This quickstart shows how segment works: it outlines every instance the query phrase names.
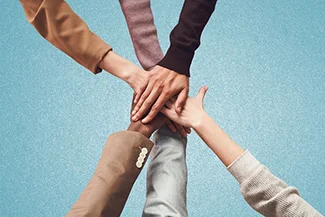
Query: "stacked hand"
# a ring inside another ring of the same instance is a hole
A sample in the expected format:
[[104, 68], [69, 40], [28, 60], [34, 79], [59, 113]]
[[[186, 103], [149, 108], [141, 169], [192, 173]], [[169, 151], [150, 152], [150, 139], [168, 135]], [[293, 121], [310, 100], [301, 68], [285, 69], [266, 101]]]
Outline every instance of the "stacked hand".
[[[140, 121], [135, 121], [129, 120], [131, 121], [129, 126], [128, 129], [129, 130], [138, 132], [149, 138], [150, 138], [153, 132], [163, 126], [166, 122], [168, 120], [166, 116], [161, 113], [159, 113], [150, 123], [146, 124], [144, 124]], [[135, 106], [135, 103], [132, 103], [131, 110], [130, 114], [131, 113]], [[136, 95], [135, 93], [132, 101], [134, 102], [134, 100]]]
[[[189, 79], [187, 76], [179, 74], [171, 70], [169, 70], [160, 66], [156, 66], [152, 71], [147, 72], [148, 77], [148, 83], [145, 89], [141, 89], [140, 93], [136, 95], [134, 102], [136, 104], [131, 114], [133, 121], [137, 121], [143, 117], [142, 122], [146, 124], [151, 122], [160, 111], [161, 109], [170, 98], [177, 96], [175, 111], [179, 113], [182, 109], [188, 96], [189, 84]], [[190, 128], [184, 127], [171, 121], [172, 120], [167, 120], [166, 123], [172, 132], [178, 131], [184, 138], [191, 132]]]
[[168, 100], [177, 95], [177, 99], [175, 105], [175, 111], [180, 113], [183, 107], [188, 96], [189, 86], [189, 79], [187, 76], [179, 74], [174, 71], [164, 68], [160, 66], [156, 66], [153, 70], [149, 72], [149, 82], [144, 91], [141, 95], [140, 99], [136, 98], [135, 101], [136, 105], [132, 113], [133, 117], [132, 118], [133, 121], [136, 121], [143, 117], [150, 108], [151, 107], [149, 114], [142, 120], [143, 123], [147, 123], [151, 121], [158, 113]]
[[204, 97], [208, 89], [205, 85], [204, 87], [201, 87], [196, 97], [188, 97], [186, 101], [183, 109], [181, 113], [179, 113], [175, 112], [176, 102], [175, 98], [173, 98], [166, 103], [166, 107], [162, 108], [161, 112], [165, 115], [171, 120], [183, 126], [193, 128], [195, 129], [196, 125], [197, 127], [203, 119], [204, 116], [206, 116], [206, 112], [204, 110], [203, 103]]
[[[154, 120], [154, 119], [168, 100], [173, 97], [177, 97], [175, 104], [175, 112], [180, 113], [188, 96], [189, 83], [189, 79], [187, 76], [179, 74], [173, 71], [157, 65], [152, 71], [145, 71], [131, 62], [119, 56], [113, 52], [109, 52], [101, 63], [100, 67], [127, 82], [134, 91], [135, 92], [133, 109], [131, 114], [132, 118], [132, 121], [137, 121], [141, 120], [143, 124], [147, 124]], [[167, 119], [166, 123], [172, 132], [179, 131], [182, 136], [185, 137], [190, 133], [190, 129], [175, 123]]]

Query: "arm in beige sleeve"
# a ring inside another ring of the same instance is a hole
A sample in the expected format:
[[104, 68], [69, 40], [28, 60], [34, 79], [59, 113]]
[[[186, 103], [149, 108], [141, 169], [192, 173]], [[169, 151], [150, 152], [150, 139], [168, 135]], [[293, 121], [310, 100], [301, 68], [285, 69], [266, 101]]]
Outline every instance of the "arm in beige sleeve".
[[133, 44], [137, 58], [144, 69], [148, 70], [155, 66], [163, 57], [163, 53], [160, 46], [159, 42], [152, 12], [150, 4], [150, 0], [139, 0], [135, 1], [131, 0], [119, 0], [122, 10], [126, 20]]
[[249, 152], [246, 151], [226, 169], [236, 178], [240, 185], [240, 188], [243, 195], [248, 204], [255, 210], [264, 216], [269, 217], [278, 217], [282, 216], [295, 217], [304, 217], [306, 216], [321, 217], [322, 215], [303, 199], [301, 198], [297, 189], [291, 186], [289, 186], [282, 180], [274, 175]]
[[[121, 213], [134, 183], [142, 169], [152, 148], [153, 144], [149, 139], [139, 132], [127, 131], [122, 131], [109, 136], [94, 174], [87, 186], [80, 196], [77, 202], [73, 205], [72, 209], [68, 212], [67, 217], [79, 217], [86, 216], [99, 217], [103, 216], [118, 217]], [[141, 152], [144, 156], [143, 161], [140, 166], [138, 163], [140, 154]]]
[[166, 116], [176, 122], [185, 126], [192, 127], [207, 145], [216, 155], [228, 169], [233, 176], [238, 180], [242, 192], [248, 204], [258, 212], [265, 216], [272, 217], [277, 217], [284, 216], [289, 217], [322, 216], [316, 210], [300, 197], [297, 189], [290, 187], [280, 179], [276, 177], [264, 166], [259, 163], [250, 153], [246, 151], [232, 140], [204, 110], [203, 103], [203, 99], [208, 87], [202, 87], [196, 97], [189, 97], [180, 115], [174, 111], [175, 105], [171, 101], [160, 111]]
[[261, 164], [247, 151], [245, 151], [237, 144], [215, 123], [211, 117], [204, 113], [202, 120], [194, 129], [212, 150], [227, 167], [229, 171], [237, 180], [239, 182], [241, 191], [245, 199], [250, 206], [262, 215], [269, 217], [275, 217], [286, 216], [288, 217], [323, 216], [310, 205], [300, 197], [297, 189], [288, 185], [280, 179], [272, 174], [266, 167]]
[[64, 0], [20, 0], [28, 20], [45, 39], [79, 63], [94, 73], [100, 72], [99, 64], [107, 53], [111, 50], [111, 47], [105, 43], [102, 39], [90, 31], [86, 23], [76, 14], [74, 12]]

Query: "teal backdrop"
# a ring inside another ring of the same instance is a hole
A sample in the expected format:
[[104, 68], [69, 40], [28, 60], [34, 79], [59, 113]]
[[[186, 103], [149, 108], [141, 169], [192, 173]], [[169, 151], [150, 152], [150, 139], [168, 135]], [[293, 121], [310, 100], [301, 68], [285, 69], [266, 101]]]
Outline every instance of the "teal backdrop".
[[[262, 0], [245, 1], [231, 0], [220, 0], [213, 15], [203, 33], [201, 45], [195, 56], [191, 69], [190, 95], [194, 96], [201, 85], [210, 86], [204, 106], [208, 112], [235, 141], [250, 151], [275, 174], [300, 190], [301, 196], [321, 212], [325, 214], [325, 111], [325, 0], [279, 0], [270, 1]], [[5, 0], [1, 2], [0, 23], [0, 139], [0, 217], [51, 217], [64, 216], [76, 200], [93, 174], [107, 136], [128, 126], [130, 104], [132, 91], [127, 84], [105, 72], [95, 75], [83, 68], [43, 39], [27, 21], [19, 1]], [[246, 203], [240, 193], [238, 184], [196, 134], [192, 133], [188, 140], [187, 162], [189, 170], [188, 197], [189, 216], [194, 217], [226, 216], [259, 216]], [[93, 31], [114, 47], [117, 53], [138, 64], [118, 1], [87, 0], [68, 0], [69, 4], [89, 25]], [[183, 1], [166, 0], [162, 1], [152, 0], [152, 6], [162, 48], [165, 52], [169, 45], [169, 33], [177, 22]], [[145, 200], [145, 168], [136, 182], [123, 212], [122, 217], [140, 216]]]

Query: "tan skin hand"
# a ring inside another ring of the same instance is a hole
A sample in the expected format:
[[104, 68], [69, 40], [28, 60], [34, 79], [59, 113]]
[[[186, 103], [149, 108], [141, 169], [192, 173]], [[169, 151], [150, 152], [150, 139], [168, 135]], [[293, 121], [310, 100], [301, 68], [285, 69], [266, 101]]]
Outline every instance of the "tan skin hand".
[[196, 97], [191, 98], [191, 97], [188, 98], [181, 113], [179, 114], [175, 112], [176, 101], [174, 97], [166, 103], [166, 107], [162, 108], [161, 111], [166, 116], [173, 121], [183, 126], [192, 128], [200, 123], [200, 122], [205, 114], [203, 103], [204, 97], [208, 89], [205, 85], [204, 87], [200, 88], [200, 89]]
[[[186, 127], [184, 127], [172, 121], [167, 118], [167, 119], [165, 122], [165, 123], [171, 131], [175, 133], [175, 132], [179, 132], [183, 137], [187, 137], [187, 134], [191, 133], [191, 129]], [[147, 124], [143, 124], [140, 120], [133, 122], [131, 118], [131, 124], [133, 123], [137, 123], [138, 126], [141, 125], [141, 129], [146, 129], [147, 125], [148, 125], [150, 129], [150, 126], [155, 125], [155, 123], [151, 123], [157, 120], [155, 119], [161, 116], [165, 117], [162, 113], [158, 113], [158, 115], [152, 121]], [[132, 109], [133, 109], [135, 105], [134, 100], [135, 102], [135, 94], [134, 94], [132, 102]]]
[[143, 70], [139, 67], [133, 63], [129, 61], [118, 55], [112, 51], [110, 51], [104, 58], [101, 62], [99, 66], [103, 69], [115, 76], [123, 80], [128, 83], [131, 88], [133, 89], [136, 94], [135, 100], [138, 101], [143, 92], [146, 88], [149, 80], [149, 73]]
[[136, 121], [143, 117], [151, 107], [149, 114], [141, 121], [144, 123], [149, 123], [159, 112], [168, 100], [177, 95], [177, 97], [175, 104], [175, 112], [180, 113], [183, 107], [188, 96], [189, 86], [189, 78], [186, 76], [160, 66], [156, 66], [153, 70], [149, 72], [149, 82], [141, 96], [135, 107], [131, 114], [132, 114], [132, 120]]
[[[101, 68], [109, 72], [113, 75], [120, 78], [129, 84], [129, 86], [133, 89], [135, 93], [135, 97], [133, 99], [133, 103], [138, 102], [141, 95], [145, 91], [149, 81], [149, 72], [141, 69], [141, 68], [129, 61], [120, 56], [112, 51], [108, 53], [100, 64]], [[184, 127], [169, 120], [166, 123], [172, 132], [178, 131], [183, 137], [187, 137], [185, 136], [192, 131], [188, 128], [184, 128]]]

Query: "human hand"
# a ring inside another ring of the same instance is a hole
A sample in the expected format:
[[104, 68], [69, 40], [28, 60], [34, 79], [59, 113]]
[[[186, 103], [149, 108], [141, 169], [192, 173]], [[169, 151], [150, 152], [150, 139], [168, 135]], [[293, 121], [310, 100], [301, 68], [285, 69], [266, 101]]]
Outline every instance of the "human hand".
[[155, 68], [149, 72], [149, 80], [147, 85], [139, 100], [134, 101], [137, 103], [134, 109], [131, 114], [132, 116], [132, 120], [136, 121], [143, 117], [151, 107], [149, 114], [141, 121], [144, 123], [149, 123], [159, 112], [166, 102], [174, 96], [177, 95], [177, 99], [175, 102], [175, 112], [180, 113], [183, 107], [188, 96], [189, 86], [189, 78], [186, 76], [160, 66], [155, 66]]
[[[127, 130], [139, 132], [148, 138], [150, 138], [152, 134], [152, 133], [164, 125], [168, 119], [167, 118], [166, 116], [161, 113], [159, 113], [150, 123], [146, 124], [144, 124], [140, 121], [132, 121], [132, 119], [130, 119], [130, 124]], [[134, 101], [135, 95], [134, 96], [132, 101], [131, 112], [135, 105]]]
[[129, 84], [129, 86], [133, 89], [136, 94], [135, 99], [137, 102], [145, 89], [148, 83], [149, 77], [149, 73], [139, 67], [131, 62], [118, 55], [112, 51], [110, 51], [104, 58], [101, 62], [99, 67], [109, 72], [113, 75], [120, 78]]
[[161, 112], [165, 115], [170, 119], [180, 125], [187, 127], [195, 128], [195, 126], [199, 125], [205, 115], [206, 114], [204, 110], [203, 103], [204, 97], [208, 89], [205, 85], [204, 87], [201, 87], [196, 97], [190, 98], [192, 97], [188, 97], [185, 103], [183, 110], [179, 114], [175, 112], [176, 100], [175, 98], [170, 99], [166, 104], [166, 107], [161, 108]]
[[180, 133], [182, 137], [186, 137], [188, 136], [186, 135], [191, 133], [191, 129], [189, 127], [185, 127], [181, 125], [174, 122], [167, 118], [166, 124], [171, 131], [175, 133], [178, 132]]

